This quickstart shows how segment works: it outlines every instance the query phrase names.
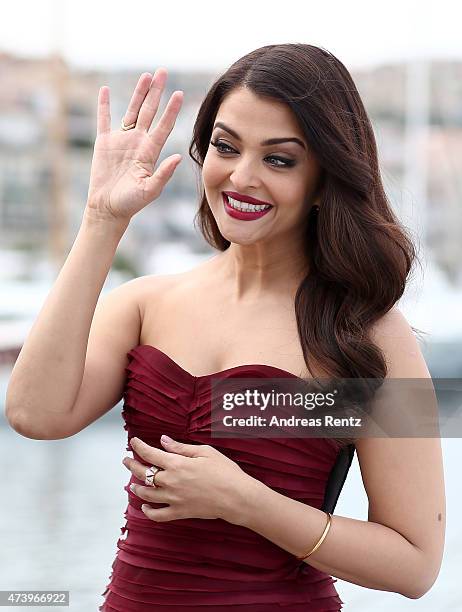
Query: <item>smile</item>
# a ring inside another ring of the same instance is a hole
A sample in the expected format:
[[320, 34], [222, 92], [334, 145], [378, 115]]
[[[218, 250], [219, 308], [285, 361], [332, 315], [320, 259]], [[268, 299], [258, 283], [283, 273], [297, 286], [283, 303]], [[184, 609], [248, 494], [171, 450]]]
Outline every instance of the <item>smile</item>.
[[269, 212], [273, 206], [269, 205], [256, 205], [240, 201], [230, 197], [223, 193], [222, 194], [225, 211], [232, 217], [241, 220], [252, 220], [260, 218]]

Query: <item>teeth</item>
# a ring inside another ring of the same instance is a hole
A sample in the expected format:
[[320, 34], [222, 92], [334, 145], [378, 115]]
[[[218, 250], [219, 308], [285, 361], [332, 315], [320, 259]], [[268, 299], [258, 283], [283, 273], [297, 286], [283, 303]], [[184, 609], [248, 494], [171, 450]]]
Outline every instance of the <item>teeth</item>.
[[226, 196], [228, 200], [229, 205], [233, 208], [242, 211], [252, 212], [256, 212], [264, 210], [270, 208], [270, 205], [256, 205], [244, 202], [234, 199], [229, 196]]

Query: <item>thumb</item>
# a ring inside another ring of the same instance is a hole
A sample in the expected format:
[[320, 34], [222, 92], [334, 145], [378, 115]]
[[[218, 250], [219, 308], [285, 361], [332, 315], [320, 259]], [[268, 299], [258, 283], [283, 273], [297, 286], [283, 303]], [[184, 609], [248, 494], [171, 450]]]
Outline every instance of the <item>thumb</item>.
[[145, 178], [145, 189], [151, 202], [152, 201], [157, 198], [161, 193], [164, 187], [173, 174], [174, 171], [183, 158], [180, 154], [175, 154], [164, 159], [157, 169], [155, 171], [152, 176]]
[[169, 451], [189, 457], [194, 457], [203, 456], [203, 452], [201, 450], [201, 445], [189, 444], [179, 442], [165, 435], [161, 435], [160, 441], [167, 451]]

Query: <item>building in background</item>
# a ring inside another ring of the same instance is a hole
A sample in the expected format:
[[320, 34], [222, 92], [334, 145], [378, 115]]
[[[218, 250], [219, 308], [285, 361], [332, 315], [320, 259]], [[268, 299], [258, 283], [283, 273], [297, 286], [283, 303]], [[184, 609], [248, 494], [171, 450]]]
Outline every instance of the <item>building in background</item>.
[[[62, 258], [66, 256], [80, 224], [87, 193], [92, 151], [96, 129], [96, 103], [99, 86], [110, 85], [113, 128], [117, 127], [142, 69], [106, 72], [71, 70], [58, 58], [26, 59], [4, 54], [0, 56], [1, 89], [0, 94], [0, 243], [2, 248], [33, 253], [32, 261], [38, 264], [49, 250], [53, 220], [61, 208]], [[406, 193], [406, 124], [407, 70], [404, 64], [383, 66], [352, 74], [373, 123], [377, 139], [384, 183], [392, 204], [402, 219], [405, 201], [411, 202], [414, 218], [426, 212], [425, 249], [453, 284], [461, 285], [462, 228], [462, 62], [438, 62], [429, 64], [428, 124], [423, 155], [426, 159], [425, 202], [414, 201], [414, 194]], [[161, 155], [161, 159], [175, 152], [182, 152], [183, 160], [161, 197], [132, 219], [133, 228], [123, 240], [118, 251], [119, 265], [136, 275], [152, 272], [153, 253], [164, 243], [181, 243], [197, 254], [211, 251], [192, 224], [198, 201], [197, 172], [187, 152], [196, 114], [202, 100], [216, 74], [171, 71], [161, 103], [160, 114], [174, 89], [185, 90], [184, 103], [175, 127]], [[60, 190], [56, 191], [54, 173], [61, 174]], [[64, 109], [60, 125], [56, 125], [61, 103]], [[56, 152], [57, 133], [61, 133], [61, 148]], [[29, 261], [29, 275], [34, 274]]]

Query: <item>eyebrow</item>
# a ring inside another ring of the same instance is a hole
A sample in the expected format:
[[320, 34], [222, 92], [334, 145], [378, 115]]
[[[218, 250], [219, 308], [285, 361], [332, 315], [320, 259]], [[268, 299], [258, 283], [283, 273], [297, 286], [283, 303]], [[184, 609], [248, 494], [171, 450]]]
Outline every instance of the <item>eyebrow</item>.
[[[287, 142], [293, 142], [300, 145], [304, 149], [306, 149], [305, 145], [299, 138], [293, 137], [283, 137], [279, 138], [274, 138], [265, 140], [260, 143], [261, 146], [281, 144]], [[233, 136], [236, 140], [241, 141], [241, 139], [237, 133], [232, 129], [221, 122], [217, 122], [212, 129], [220, 128], [224, 130]]]

